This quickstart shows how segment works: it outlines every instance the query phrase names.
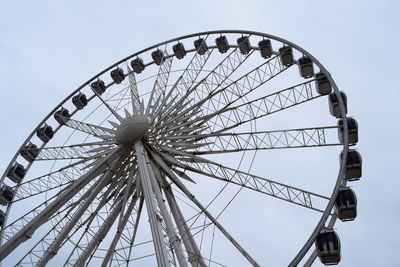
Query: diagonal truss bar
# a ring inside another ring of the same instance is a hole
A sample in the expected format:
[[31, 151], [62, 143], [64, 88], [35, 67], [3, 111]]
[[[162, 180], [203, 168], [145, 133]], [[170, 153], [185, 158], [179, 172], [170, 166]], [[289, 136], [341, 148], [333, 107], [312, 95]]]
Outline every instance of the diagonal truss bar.
[[[143, 198], [140, 197], [141, 193], [139, 193], [137, 189], [134, 195], [133, 195], [125, 213], [124, 213], [122, 218], [119, 222], [117, 227], [117, 231], [112, 241], [105, 257], [104, 258], [101, 266], [106, 267], [110, 261], [112, 257], [112, 256], [116, 254], [115, 251], [118, 241], [120, 241], [122, 235], [130, 217], [132, 212], [134, 211], [134, 208], [136, 203], [139, 198], [141, 199], [139, 206], [140, 207], [141, 206], [143, 202]], [[127, 245], [133, 246], [133, 243]], [[138, 212], [139, 214], [140, 210], [138, 207]]]
[[[224, 124], [237, 120], [237, 113], [243, 112], [240, 107], [250, 103], [243, 104], [236, 107], [231, 107], [234, 103], [276, 76], [288, 68], [282, 65], [278, 56], [277, 56], [272, 59], [262, 64], [227, 86], [218, 90], [209, 91], [204, 98], [200, 98], [198, 102], [187, 109], [182, 111], [182, 113], [187, 113], [191, 110], [198, 107], [203, 106], [208, 110], [208, 115], [198, 117], [185, 123], [181, 123], [176, 126], [172, 127], [167, 126], [167, 130], [160, 133], [161, 134], [165, 134], [172, 131], [176, 131], [181, 128], [196, 123], [194, 122], [203, 121], [202, 124], [207, 122], [214, 118], [214, 129], [217, 125], [224, 128]], [[286, 91], [283, 90], [275, 94], [279, 95], [279, 100], [282, 104], [280, 97], [286, 97], [285, 105], [289, 97], [285, 95]], [[247, 108], [243, 111], [251, 114], [250, 116], [254, 114], [252, 109]], [[294, 86], [292, 91], [295, 91], [296, 86]], [[203, 105], [208, 102], [207, 106]]]
[[244, 123], [255, 120], [273, 113], [275, 113], [306, 102], [313, 100], [322, 96], [322, 95], [313, 96], [313, 90], [314, 82], [309, 81], [277, 92], [240, 105], [227, 109], [220, 113], [216, 113], [219, 121], [222, 127], [221, 131], [233, 128]]
[[111, 228], [111, 227], [117, 218], [123, 204], [122, 197], [121, 195], [117, 200], [117, 204], [113, 206], [107, 217], [99, 228], [90, 240], [89, 244], [87, 245], [75, 263], [75, 266], [84, 266], [88, 258], [92, 253], [94, 250], [105, 237], [108, 233]]
[[[89, 241], [93, 240], [95, 235], [104, 224], [107, 219], [103, 218], [109, 214], [109, 210], [113, 208], [117, 202], [119, 190], [118, 184], [123, 183], [125, 178], [124, 175], [125, 169], [130, 164], [124, 161], [124, 166], [118, 170], [110, 182], [106, 191], [101, 194], [92, 201], [90, 209], [87, 209], [81, 217], [79, 224], [74, 227], [74, 231], [69, 233], [67, 239], [66, 237], [61, 246], [67, 242], [73, 242], [75, 245], [65, 263], [64, 266], [71, 266], [75, 265], [77, 260], [88, 247], [90, 245]], [[72, 238], [85, 224], [86, 226], [78, 241], [73, 241]], [[111, 200], [115, 198], [115, 201]]]
[[179, 178], [173, 173], [165, 162], [155, 152], [151, 152], [151, 154], [156, 163], [168, 176], [177, 187], [197, 206], [214, 224], [224, 235], [236, 248], [253, 266], [260, 266], [248, 253], [229, 233], [208, 211], [194, 196], [185, 186], [184, 184], [180, 182]]
[[[227, 81], [229, 78], [252, 53], [244, 54], [240, 53], [239, 49], [236, 48], [226, 57], [204, 78], [200, 81], [194, 86], [189, 86], [183, 90], [179, 90], [182, 92], [186, 92], [186, 94], [180, 97], [178, 102], [173, 105], [169, 104], [167, 110], [163, 114], [160, 121], [167, 117], [175, 117], [177, 113], [181, 112], [190, 102], [190, 99], [196, 98], [203, 99], [218, 88], [222, 86], [226, 86], [228, 85]], [[195, 95], [191, 98], [188, 97], [193, 93]], [[204, 101], [200, 102], [203, 103]]]
[[232, 82], [226, 86], [217, 90], [211, 91], [207, 91], [203, 94], [201, 99], [207, 99], [208, 104], [207, 109], [212, 112], [218, 111], [220, 109], [227, 106], [231, 105], [248, 94], [275, 77], [291, 66], [284, 66], [281, 62], [280, 58], [277, 54], [269, 60], [261, 64], [249, 72]]
[[0, 261], [2, 260], [17, 247], [22, 243], [31, 237], [38, 228], [42, 225], [61, 207], [74, 195], [90, 182], [95, 177], [107, 168], [109, 164], [115, 161], [121, 154], [121, 149], [116, 149], [105, 158], [99, 161], [97, 165], [90, 170], [80, 178], [70, 185], [68, 189], [63, 192], [56, 201], [55, 201], [50, 204], [43, 210], [32, 220], [28, 223], [17, 233], [10, 239], [0, 247]]
[[82, 202], [77, 210], [65, 226], [59, 233], [52, 243], [41, 257], [37, 264], [38, 267], [45, 266], [51, 258], [53, 258], [70, 232], [76, 225], [78, 221], [91, 204], [96, 197], [111, 180], [111, 179], [115, 174], [116, 169], [120, 167], [122, 160], [118, 160], [102, 177], [97, 185], [90, 190], [90, 194], [87, 199]]
[[[91, 192], [89, 188], [85, 188], [82, 193], [77, 199], [73, 200], [69, 200], [70, 204], [66, 205], [62, 208], [53, 216], [49, 219], [52, 221], [52, 228], [45, 234], [42, 237], [25, 255], [16, 265], [18, 266], [23, 265], [27, 265], [31, 266], [35, 265], [45, 251], [51, 244], [54, 240], [54, 236], [58, 235], [62, 230], [73, 215], [72, 212], [86, 199], [87, 199]], [[99, 184], [100, 180], [99, 178], [93, 185], [90, 185], [90, 188], [95, 187]]]
[[325, 137], [329, 134], [333, 137], [337, 132], [337, 126], [309, 128], [287, 130], [265, 131], [242, 133], [220, 133], [199, 135], [194, 138], [205, 139], [206, 142], [194, 143], [194, 147], [196, 144], [200, 147], [202, 143], [207, 147], [203, 150], [198, 149], [192, 152], [194, 155], [207, 154], [212, 154], [236, 152], [250, 150], [264, 150], [273, 149], [298, 148], [332, 146], [341, 145], [339, 142], [328, 142]]
[[[228, 182], [262, 193], [311, 209], [322, 212], [324, 207], [322, 203], [320, 208], [315, 207], [314, 204], [324, 202], [330, 198], [311, 192], [307, 191], [291, 186], [245, 172], [231, 168], [215, 162], [201, 158], [197, 156], [193, 156], [189, 153], [177, 151], [176, 155], [182, 157], [179, 158], [180, 164], [170, 160], [171, 157], [166, 156], [163, 152], [159, 155], [166, 161], [180, 168], [196, 173]], [[169, 154], [170, 153], [175, 151], [172, 149], [168, 149]]]
[[114, 130], [110, 129], [100, 126], [82, 122], [76, 120], [70, 119], [69, 119], [65, 125], [76, 130], [78, 130], [82, 132], [87, 133], [93, 136], [103, 139], [107, 140], [112, 139], [114, 138], [115, 132]]
[[200, 267], [207, 266], [201, 253], [197, 245], [180, 209], [175, 198], [170, 186], [164, 186], [164, 191], [173, 216], [182, 239], [188, 254], [188, 259], [190, 263], [191, 263], [193, 267]]
[[[160, 114], [162, 118], [167, 114], [160, 112], [169, 109], [166, 113], [168, 114], [173, 111], [176, 111], [178, 106], [181, 106], [187, 99], [188, 93], [192, 87], [199, 74], [200, 74], [214, 49], [210, 49], [203, 55], [195, 53], [193, 57], [182, 74], [177, 80], [175, 84], [156, 111], [157, 112], [153, 112], [153, 120], [155, 120]], [[166, 104], [170, 97], [172, 99]], [[176, 102], [177, 98], [179, 100]]]
[[[75, 180], [80, 177], [88, 171], [86, 167], [89, 160], [87, 159], [81, 161], [73, 163], [67, 166], [61, 168], [55, 171], [45, 174], [22, 183], [12, 188], [16, 190], [16, 194], [13, 200], [13, 203], [53, 189], [62, 187], [71, 183]], [[100, 159], [95, 161], [91, 160], [90, 159], [91, 164], [97, 164]]]
[[143, 193], [140, 200], [139, 206], [137, 210], [136, 217], [134, 221], [127, 220], [132, 224], [133, 230], [132, 234], [129, 236], [125, 236], [127, 241], [128, 239], [129, 241], [129, 250], [126, 261], [126, 266], [128, 267], [129, 262], [131, 258], [132, 253], [135, 242], [136, 237], [139, 224], [141, 216], [142, 208], [143, 208], [144, 198]]
[[115, 148], [115, 145], [109, 144], [79, 144], [67, 146], [53, 147], [46, 147], [41, 150], [38, 156], [35, 160], [54, 160], [75, 159], [85, 159], [85, 158], [98, 156], [99, 157], [103, 155], [113, 148]]
[[[323, 212], [324, 204], [330, 198], [315, 193], [273, 181], [268, 179], [221, 165], [208, 163], [187, 163], [186, 167], [190, 168], [191, 171], [214, 178], [232, 183], [258, 192], [302, 206], [308, 208], [321, 212]], [[318, 203], [321, 207], [314, 207]]]
[[245, 103], [237, 106], [229, 107], [230, 104], [220, 110], [206, 116], [198, 118], [186, 123], [181, 124], [181, 125], [169, 128], [169, 131], [178, 131], [178, 129], [188, 125], [199, 123], [196, 125], [201, 125], [213, 120], [214, 126], [218, 126], [220, 128], [213, 132], [222, 132], [236, 127], [240, 125], [266, 116], [289, 108], [315, 99], [321, 97], [321, 95], [313, 96], [313, 83], [309, 81], [265, 96]]

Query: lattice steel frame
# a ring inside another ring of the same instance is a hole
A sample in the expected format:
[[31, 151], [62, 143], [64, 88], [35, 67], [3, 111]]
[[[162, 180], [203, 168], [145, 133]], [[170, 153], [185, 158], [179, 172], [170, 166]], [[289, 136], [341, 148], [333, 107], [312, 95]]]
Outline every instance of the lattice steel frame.
[[[282, 38], [267, 34], [253, 31], [229, 30], [223, 30], [221, 31], [209, 31], [187, 35], [165, 41], [149, 47], [125, 58], [116, 63], [97, 74], [69, 95], [59, 104], [43, 119], [22, 144], [9, 164], [1, 178], [0, 183], [4, 181], [7, 173], [19, 155], [21, 150], [26, 146], [37, 131], [52, 115], [77, 93], [87, 86], [98, 77], [130, 59], [138, 56], [143, 53], [162, 46], [182, 40], [198, 36], [207, 36], [211, 34], [241, 34], [258, 36], [271, 39], [292, 47], [310, 58], [327, 77], [338, 99], [341, 116], [344, 120], [343, 127], [344, 134], [343, 147], [343, 156], [334, 188], [324, 211], [314, 230], [302, 248], [290, 264], [290, 266], [296, 266], [303, 258], [310, 249], [316, 237], [326, 224], [328, 219], [332, 212], [334, 207], [334, 202], [339, 191], [342, 186], [346, 185], [346, 181], [343, 177], [347, 155], [349, 148], [347, 118], [344, 103], [337, 86], [327, 69], [314, 57], [301, 47], [293, 43]], [[71, 119], [67, 124], [67, 126], [87, 132], [106, 140], [110, 139], [114, 133], [108, 130], [98, 126], [94, 127], [91, 125], [78, 122]], [[85, 152], [101, 152], [102, 148], [96, 151], [95, 143], [91, 148], [85, 151], [74, 151], [72, 155], [67, 151], [56, 151], [63, 158], [74, 158], [77, 154], [81, 154], [83, 161], [87, 160], [90, 165], [90, 155]], [[300, 132], [303, 142], [299, 142], [299, 146], [306, 146], [308, 144], [304, 138], [306, 131], [315, 131], [318, 135], [318, 142], [323, 141], [323, 133], [317, 131], [323, 131], [323, 129], [305, 129]], [[44, 148], [45, 144], [38, 148], [42, 150], [39, 159], [44, 159], [49, 158], [49, 153], [55, 153], [50, 150], [63, 150], [60, 148]], [[289, 132], [281, 132], [282, 136], [287, 140], [288, 144], [292, 144], [287, 139], [288, 135], [295, 140], [299, 136], [297, 132], [294, 136]], [[255, 133], [252, 133], [246, 141], [250, 147], [252, 142], [256, 142], [254, 138]], [[146, 113], [162, 114], [157, 110], [149, 106]], [[158, 163], [167, 168], [168, 165], [164, 165], [168, 158], [158, 158]], [[333, 216], [326, 226], [332, 228], [337, 217]], [[305, 265], [311, 265], [316, 256], [315, 251]], [[134, 109], [140, 109], [138, 99], [135, 99]], [[176, 109], [184, 107], [184, 103], [177, 103]], [[270, 142], [265, 146], [273, 149], [274, 143]], [[217, 81], [219, 79], [218, 72], [213, 72]], [[307, 196], [303, 196], [306, 206], [308, 204]], [[236, 141], [241, 136], [230, 136]], [[133, 73], [130, 73], [129, 79], [135, 79]], [[156, 85], [162, 87], [165, 81], [160, 81], [161, 84]], [[167, 59], [169, 61], [173, 59], [170, 54]], [[239, 145], [233, 149], [243, 149]], [[103, 157], [102, 161], [107, 161], [108, 157]], [[253, 265], [257, 264], [249, 256]], [[151, 103], [156, 105], [157, 98]], [[284, 108], [284, 104], [280, 103], [280, 108]], [[190, 88], [190, 83], [183, 87]], [[257, 142], [264, 142], [263, 138]], [[11, 206], [7, 208], [7, 215]], [[61, 126], [55, 129], [56, 133]], [[60, 185], [55, 180], [56, 186]], [[294, 104], [296, 104], [296, 98], [294, 98]], [[216, 139], [221, 138], [217, 134]], [[113, 148], [114, 152], [119, 149]], [[262, 133], [268, 135], [273, 133]], [[77, 110], [71, 113], [72, 116]], [[238, 57], [243, 57], [239, 53]], [[230, 64], [234, 68], [235, 64]], [[2, 245], [4, 240], [0, 240]], [[193, 64], [199, 64], [198, 61]], [[292, 87], [287, 90], [293, 90]], [[144, 165], [143, 161], [140, 165]], [[31, 163], [27, 167], [28, 170]], [[21, 192], [17, 193], [21, 196]], [[216, 47], [209, 47], [213, 49]], [[268, 107], [266, 107], [269, 113]]]

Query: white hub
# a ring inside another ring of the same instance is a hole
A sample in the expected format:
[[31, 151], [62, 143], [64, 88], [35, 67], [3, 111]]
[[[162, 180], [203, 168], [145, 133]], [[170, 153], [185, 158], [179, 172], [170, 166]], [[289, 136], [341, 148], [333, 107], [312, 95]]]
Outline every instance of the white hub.
[[115, 136], [117, 142], [121, 144], [127, 145], [132, 144], [137, 141], [140, 140], [147, 131], [150, 125], [150, 122], [148, 117], [144, 115], [135, 115], [128, 118], [123, 122], [121, 124], [117, 129]]

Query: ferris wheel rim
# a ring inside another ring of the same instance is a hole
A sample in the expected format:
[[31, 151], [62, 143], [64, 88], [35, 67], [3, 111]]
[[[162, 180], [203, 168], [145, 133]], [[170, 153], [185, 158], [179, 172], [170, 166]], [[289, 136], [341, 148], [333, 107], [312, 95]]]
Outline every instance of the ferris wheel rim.
[[[344, 170], [346, 162], [346, 159], [349, 148], [347, 118], [344, 103], [340, 94], [340, 92], [335, 82], [328, 71], [325, 68], [316, 58], [304, 49], [297, 45], [285, 39], [272, 35], [254, 31], [236, 30], [217, 30], [215, 31], [207, 31], [185, 35], [162, 42], [148, 47], [126, 57], [103, 70], [84, 83], [70, 94], [55, 107], [36, 127], [22, 144], [10, 162], [1, 178], [0, 183], [3, 183], [4, 180], [8, 171], [16, 161], [17, 158], [20, 152], [29, 142], [37, 131], [52, 115], [78, 92], [102, 75], [119, 65], [141, 54], [163, 45], [190, 38], [200, 36], [211, 34], [248, 34], [268, 38], [290, 46], [312, 59], [313, 63], [317, 65], [319, 69], [325, 73], [332, 86], [332, 88], [338, 98], [341, 115], [344, 122], [343, 127], [344, 134], [343, 137], [343, 159], [341, 162], [338, 177], [328, 204], [325, 210], [313, 232], [302, 248], [290, 264], [291, 266], [295, 266], [305, 255], [310, 249], [317, 235], [324, 227], [334, 207], [334, 201], [342, 185], [346, 185], [346, 181], [344, 178]], [[10, 206], [7, 210], [6, 214], [8, 215]], [[334, 220], [332, 226], [334, 225]]]

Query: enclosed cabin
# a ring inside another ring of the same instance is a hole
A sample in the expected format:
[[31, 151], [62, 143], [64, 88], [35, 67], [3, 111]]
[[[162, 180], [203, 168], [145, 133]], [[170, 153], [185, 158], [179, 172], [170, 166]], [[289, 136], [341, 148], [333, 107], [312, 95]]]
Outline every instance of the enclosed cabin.
[[184, 47], [184, 44], [182, 43], [178, 43], [173, 46], [173, 51], [175, 55], [178, 59], [180, 59], [184, 58], [187, 53]]
[[237, 44], [241, 53], [244, 54], [248, 54], [251, 50], [251, 46], [250, 41], [248, 37], [249, 36], [243, 36], [237, 39]]
[[59, 124], [64, 125], [67, 123], [71, 116], [68, 110], [64, 108], [61, 108], [61, 109], [55, 112], [54, 114], [54, 118]]
[[208, 48], [206, 41], [202, 38], [200, 38], [194, 41], [194, 46], [198, 54], [203, 55], [207, 52]]
[[[348, 150], [348, 151], [345, 168], [345, 178], [349, 181], [353, 181], [358, 180], [361, 178], [362, 174], [362, 159], [361, 155], [358, 151], [351, 149]], [[341, 152], [340, 157], [341, 162], [343, 159], [343, 152]]]
[[322, 230], [318, 235], [315, 242], [317, 253], [321, 261], [325, 265], [336, 265], [340, 262], [341, 258], [340, 247], [340, 241], [338, 236], [334, 230]]
[[0, 226], [1, 228], [4, 224], [5, 220], [5, 214], [3, 210], [0, 210]]
[[98, 95], [102, 95], [105, 91], [106, 90], [106, 86], [103, 80], [99, 79], [97, 80], [92, 83], [91, 82], [91, 87], [94, 93]]
[[7, 177], [11, 180], [16, 183], [19, 183], [24, 177], [26, 173], [26, 171], [22, 164], [16, 163], [9, 169], [9, 170], [7, 173]]
[[227, 39], [226, 36], [221, 36], [215, 39], [216, 45], [220, 53], [226, 53], [229, 49], [230, 47]]
[[262, 57], [265, 58], [270, 58], [273, 53], [271, 42], [269, 39], [263, 39], [258, 43], [258, 47], [260, 51]]
[[[348, 143], [352, 145], [356, 144], [358, 141], [358, 125], [357, 121], [354, 118], [348, 117], [347, 116], [348, 134]], [[339, 119], [337, 125], [339, 126], [338, 131], [338, 137], [341, 144], [345, 143], [344, 142], [344, 121], [341, 117], [341, 119]]]
[[143, 59], [138, 57], [138, 58], [132, 60], [131, 62], [131, 66], [134, 72], [137, 74], [141, 73], [145, 68], [145, 63], [144, 65]]
[[283, 66], [287, 67], [293, 64], [294, 62], [293, 54], [293, 50], [292, 47], [284, 45], [280, 48], [279, 49], [280, 58]]
[[15, 193], [13, 189], [11, 187], [4, 185], [0, 188], [0, 205], [6, 206], [7, 205], [11, 202], [13, 198]]
[[120, 84], [125, 78], [124, 72], [122, 68], [117, 67], [117, 68], [111, 71], [111, 75], [110, 73], [112, 79], [116, 84]]
[[54, 132], [51, 126], [50, 126], [46, 124], [44, 126], [40, 128], [37, 132], [37, 137], [42, 140], [42, 141], [46, 143], [54, 136]]
[[339, 191], [335, 201], [335, 206], [337, 211], [338, 217], [341, 221], [350, 221], [355, 219], [357, 215], [357, 200], [355, 192], [352, 189], [348, 188], [344, 188]]
[[20, 154], [23, 158], [29, 162], [33, 162], [35, 160], [39, 153], [39, 150], [35, 144], [29, 143], [21, 150]]
[[84, 108], [87, 105], [88, 101], [85, 94], [81, 93], [77, 94], [79, 95], [75, 95], [72, 99], [72, 102], [78, 110], [80, 110]]
[[332, 89], [332, 88], [327, 76], [322, 72], [318, 72], [315, 77], [316, 77], [316, 84], [317, 92], [321, 95], [327, 95], [331, 93]]
[[314, 76], [314, 71], [313, 64], [312, 60], [308, 57], [306, 56], [304, 56], [298, 59], [299, 74], [304, 78], [309, 78], [313, 76]]
[[163, 51], [162, 51], [158, 49], [159, 50], [153, 51], [151, 55], [153, 60], [156, 65], [160, 65], [164, 62], [166, 58]]
[[[335, 118], [340, 118], [341, 116], [339, 101], [337, 95], [333, 91], [329, 96], [329, 110], [332, 116], [337, 117]], [[345, 114], [347, 114], [347, 97], [345, 93], [341, 91], [340, 90], [340, 95], [343, 101], [344, 106], [345, 110]]]

